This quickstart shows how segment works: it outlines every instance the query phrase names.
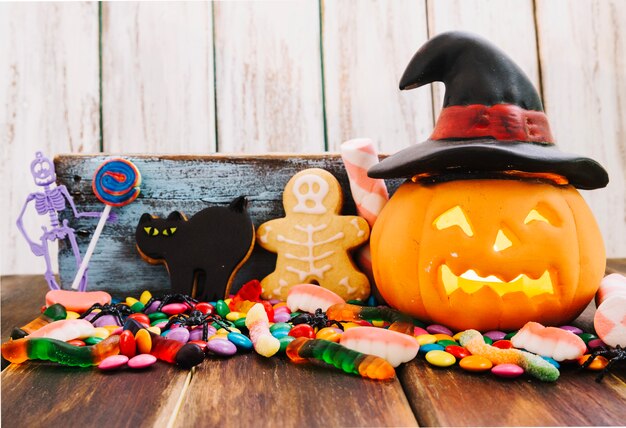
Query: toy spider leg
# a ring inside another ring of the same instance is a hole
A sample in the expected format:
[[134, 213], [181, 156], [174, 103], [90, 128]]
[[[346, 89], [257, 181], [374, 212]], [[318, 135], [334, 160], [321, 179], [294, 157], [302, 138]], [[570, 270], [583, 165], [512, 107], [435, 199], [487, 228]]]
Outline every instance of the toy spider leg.
[[179, 314], [169, 319], [168, 323], [164, 326], [162, 330], [165, 331], [171, 328], [175, 324], [179, 324], [181, 328], [192, 327], [201, 325], [203, 329], [202, 341], [208, 341], [208, 327], [210, 323], [214, 322], [227, 331], [231, 332], [229, 324], [225, 323], [219, 315], [207, 314], [206, 315], [199, 311], [195, 310], [188, 315]]
[[596, 357], [601, 356], [607, 359], [608, 363], [606, 367], [602, 370], [596, 378], [596, 382], [600, 383], [605, 375], [610, 372], [610, 370], [617, 362], [626, 360], [626, 348], [622, 348], [619, 344], [614, 348], [601, 348], [593, 351], [591, 355], [585, 362], [581, 367], [581, 369], [585, 369], [592, 364]]
[[342, 324], [337, 320], [329, 320], [325, 312], [321, 308], [317, 308], [314, 314], [306, 313], [302, 313], [298, 315], [291, 319], [291, 321], [294, 325], [303, 324], [307, 324], [314, 328], [320, 329], [325, 327], [329, 327], [334, 325], [343, 331], [344, 329]]
[[101, 310], [94, 317], [89, 320], [92, 324], [98, 319], [106, 315], [112, 315], [118, 322], [120, 326], [123, 326], [125, 322], [125, 317], [133, 313], [131, 309], [127, 304], [119, 303], [114, 305], [108, 304], [104, 304], [104, 305], [96, 303], [79, 316], [79, 319], [84, 319], [95, 310], [97, 309]]
[[151, 297], [146, 303], [142, 312], [147, 313], [148, 309], [156, 302], [160, 302], [156, 309], [155, 309], [150, 312], [160, 312], [165, 305], [172, 303], [184, 303], [188, 305], [192, 310], [199, 301], [186, 294], [175, 293], [177, 294], [166, 294], [162, 296], [158, 297]]

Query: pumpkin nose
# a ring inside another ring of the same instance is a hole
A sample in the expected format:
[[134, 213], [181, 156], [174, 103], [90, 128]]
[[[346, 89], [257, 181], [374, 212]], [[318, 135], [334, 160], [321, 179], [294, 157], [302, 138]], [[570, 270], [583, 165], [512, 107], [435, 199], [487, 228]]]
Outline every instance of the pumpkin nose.
[[512, 246], [513, 244], [511, 240], [502, 229], [499, 229], [493, 246], [494, 251], [499, 252], [504, 250]]

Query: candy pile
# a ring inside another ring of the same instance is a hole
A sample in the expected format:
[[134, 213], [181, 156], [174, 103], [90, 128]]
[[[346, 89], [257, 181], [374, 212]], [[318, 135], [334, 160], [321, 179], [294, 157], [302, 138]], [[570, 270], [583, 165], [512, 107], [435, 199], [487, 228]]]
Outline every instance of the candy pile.
[[[13, 332], [12, 340], [2, 345], [2, 355], [13, 364], [36, 358], [73, 366], [96, 366], [105, 371], [127, 366], [136, 369], [151, 366], [158, 359], [187, 369], [200, 364], [207, 356], [228, 357], [240, 352], [254, 351], [267, 358], [283, 353], [294, 362], [322, 362], [346, 372], [373, 379], [389, 379], [395, 376], [395, 367], [422, 354], [427, 362], [436, 367], [451, 367], [458, 362], [461, 369], [471, 372], [490, 372], [502, 378], [515, 378], [525, 373], [543, 381], [556, 381], [561, 364], [584, 363], [589, 357], [589, 351], [605, 345], [595, 336], [570, 325], [556, 328], [529, 323], [518, 332], [489, 331], [482, 334], [474, 330], [454, 333], [443, 325], [426, 325], [386, 306], [364, 306], [345, 302], [333, 292], [314, 285], [303, 284], [292, 287], [286, 302], [262, 300], [261, 284], [256, 280], [245, 284], [237, 294], [228, 299], [215, 302], [199, 302], [185, 295], [173, 294], [155, 297], [145, 290], [138, 299], [129, 297], [122, 301], [112, 301], [101, 292], [78, 293], [61, 290], [51, 291], [47, 297], [48, 306], [38, 318]], [[608, 363], [604, 357], [596, 357], [588, 368], [601, 371]], [[83, 300], [89, 298], [97, 302], [87, 309]]]

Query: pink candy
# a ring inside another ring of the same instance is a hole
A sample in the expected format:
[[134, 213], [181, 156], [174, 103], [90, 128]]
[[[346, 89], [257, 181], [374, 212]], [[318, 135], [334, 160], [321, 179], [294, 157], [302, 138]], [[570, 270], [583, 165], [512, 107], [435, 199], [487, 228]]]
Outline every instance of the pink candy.
[[156, 357], [150, 354], [140, 354], [128, 360], [128, 367], [135, 369], [142, 369], [148, 367], [152, 365], [157, 361]]
[[493, 367], [491, 371], [494, 375], [505, 378], [513, 378], [521, 376], [524, 372], [523, 368], [514, 364], [500, 364]]
[[121, 367], [127, 364], [129, 360], [128, 356], [122, 355], [112, 355], [102, 360], [98, 366], [99, 369], [104, 370], [113, 370]]

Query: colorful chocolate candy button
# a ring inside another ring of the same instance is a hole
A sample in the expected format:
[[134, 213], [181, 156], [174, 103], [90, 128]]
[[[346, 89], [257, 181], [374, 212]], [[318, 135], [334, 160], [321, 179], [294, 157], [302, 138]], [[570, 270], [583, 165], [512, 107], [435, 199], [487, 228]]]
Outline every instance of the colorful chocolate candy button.
[[150, 354], [140, 354], [128, 360], [128, 367], [135, 369], [142, 369], [148, 367], [152, 365], [157, 361], [156, 357]]
[[514, 364], [501, 364], [494, 366], [490, 371], [495, 375], [499, 377], [506, 378], [515, 378], [521, 376], [524, 372], [523, 368]]
[[428, 362], [433, 365], [439, 367], [448, 367], [455, 364], [456, 360], [453, 355], [441, 350], [433, 350], [426, 353], [425, 357]]
[[99, 369], [104, 370], [113, 370], [121, 367], [127, 364], [129, 360], [128, 356], [122, 355], [112, 355], [102, 360], [98, 366]]
[[471, 355], [463, 358], [458, 364], [465, 370], [473, 372], [481, 372], [486, 371], [491, 369], [493, 365], [490, 360], [482, 356], [478, 355]]

